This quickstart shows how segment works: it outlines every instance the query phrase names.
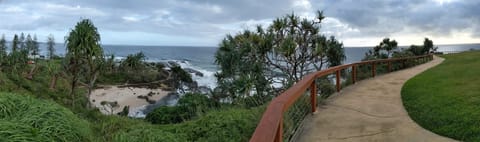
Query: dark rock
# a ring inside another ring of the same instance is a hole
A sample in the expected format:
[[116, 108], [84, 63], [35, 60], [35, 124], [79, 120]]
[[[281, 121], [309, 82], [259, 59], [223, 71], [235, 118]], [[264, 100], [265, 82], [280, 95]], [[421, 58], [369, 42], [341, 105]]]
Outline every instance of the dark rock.
[[184, 68], [185, 71], [189, 73], [192, 73], [198, 76], [202, 77], [205, 75], [201, 72], [190, 68]]
[[144, 114], [147, 114], [152, 111], [156, 108], [160, 107], [161, 106], [171, 106], [176, 105], [177, 102], [179, 98], [179, 94], [175, 93], [171, 92], [173, 93], [169, 93], [166, 97], [164, 97], [158, 101], [153, 104], [147, 105], [145, 109], [144, 111], [143, 109]]
[[197, 92], [203, 94], [207, 94], [211, 92], [213, 90], [208, 87], [204, 86], [200, 86], [197, 88]]
[[151, 92], [150, 91], [147, 95], [151, 97], [152, 96], [156, 94], [152, 92]]
[[157, 102], [155, 100], [151, 100], [151, 99], [147, 97], [145, 100], [150, 104], [155, 104]]
[[180, 66], [177, 62], [173, 61], [167, 61], [169, 62], [167, 63], [171, 65], [168, 67], [176, 66]]

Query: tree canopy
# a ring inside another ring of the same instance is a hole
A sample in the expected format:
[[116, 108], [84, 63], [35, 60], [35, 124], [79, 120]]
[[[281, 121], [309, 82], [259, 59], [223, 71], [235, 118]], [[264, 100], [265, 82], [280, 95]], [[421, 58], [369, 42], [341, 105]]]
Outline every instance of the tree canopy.
[[261, 26], [257, 26], [256, 30], [245, 30], [233, 36], [228, 34], [220, 44], [215, 56], [216, 62], [221, 71], [216, 75], [220, 90], [230, 98], [233, 99], [241, 94], [249, 96], [253, 93], [257, 95], [266, 94], [274, 88], [273, 84], [279, 84], [284, 88], [288, 87], [300, 79], [307, 74], [324, 68], [342, 64], [345, 59], [343, 44], [333, 37], [328, 38], [320, 33], [320, 25], [324, 17], [323, 12], [317, 11], [317, 17], [313, 19], [301, 18], [292, 13], [280, 18], [275, 19], [271, 25], [265, 29]]
[[65, 41], [67, 50], [66, 57], [66, 69], [68, 73], [72, 76], [71, 83], [72, 89], [71, 87], [72, 103], [74, 98], [74, 90], [78, 81], [81, 77], [85, 77], [88, 82], [88, 86], [89, 90], [88, 97], [89, 97], [94, 84], [97, 78], [98, 73], [104, 60], [103, 55], [103, 50], [100, 44], [100, 35], [97, 29], [92, 22], [88, 19], [84, 19], [77, 23], [74, 29], [71, 30], [68, 36]]

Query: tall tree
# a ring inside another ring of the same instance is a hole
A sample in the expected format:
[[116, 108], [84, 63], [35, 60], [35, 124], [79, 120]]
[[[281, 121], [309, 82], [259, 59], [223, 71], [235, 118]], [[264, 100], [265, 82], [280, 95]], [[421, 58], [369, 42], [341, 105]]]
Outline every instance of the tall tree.
[[35, 55], [39, 55], [39, 50], [40, 52], [39, 45], [39, 44], [36, 34], [34, 34], [32, 43], [33, 43], [32, 53], [30, 54]]
[[55, 55], [55, 47], [54, 49], [55, 44], [55, 40], [53, 35], [51, 33], [47, 38], [47, 45], [48, 55], [51, 60]]
[[436, 50], [434, 47], [433, 41], [427, 38], [424, 39], [424, 43], [423, 47], [424, 45], [424, 51], [423, 49], [424, 54], [428, 54], [428, 53]]
[[22, 32], [20, 35], [19, 39], [20, 49], [22, 49], [22, 50], [26, 48], [27, 44], [26, 46], [26, 38], [24, 33]]
[[99, 72], [102, 66], [104, 60], [103, 55], [103, 50], [100, 44], [100, 35], [97, 29], [92, 22], [88, 19], [84, 19], [77, 23], [74, 29], [72, 29], [65, 41], [67, 48], [66, 61], [67, 59], [67, 70], [72, 77], [71, 86], [72, 106], [74, 101], [74, 91], [76, 86], [78, 82], [81, 77], [81, 73], [84, 73], [84, 76], [88, 82], [88, 95], [87, 93], [88, 102], [87, 106], [90, 106], [90, 96]]
[[17, 51], [15, 50], [17, 50], [20, 43], [19, 38], [18, 40], [18, 36], [19, 35], [15, 34], [13, 39], [12, 42], [12, 53], [15, 52]]
[[2, 38], [0, 40], [0, 62], [4, 60], [7, 55], [7, 40], [5, 40], [5, 36], [6, 35], [2, 34]]
[[5, 36], [3, 33], [2, 36], [0, 40], [0, 66], [3, 64], [6, 59], [7, 55], [7, 51], [6, 51], [7, 49]]
[[29, 34], [28, 33], [25, 41], [25, 50], [29, 51], [28, 52], [28, 55], [31, 55], [33, 51], [34, 45], [34, 43], [31, 35]]
[[28, 51], [20, 48], [19, 50], [18, 46], [21, 44], [19, 40], [18, 35], [15, 34], [13, 39], [12, 42], [12, 52], [8, 55], [9, 59], [8, 59], [7, 63], [9, 67], [12, 67], [11, 71], [20, 73], [19, 70], [19, 69], [23, 69], [26, 65], [28, 53], [26, 52]]

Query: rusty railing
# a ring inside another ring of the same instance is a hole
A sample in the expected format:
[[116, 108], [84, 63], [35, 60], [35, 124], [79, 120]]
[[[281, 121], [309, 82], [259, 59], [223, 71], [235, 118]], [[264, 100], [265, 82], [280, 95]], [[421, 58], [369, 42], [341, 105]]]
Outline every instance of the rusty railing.
[[371, 76], [374, 78], [377, 72], [376, 65], [380, 63], [386, 63], [388, 72], [392, 72], [392, 66], [393, 62], [400, 62], [401, 69], [407, 67], [406, 63], [409, 61], [415, 61], [423, 63], [433, 59], [433, 54], [429, 55], [416, 56], [404, 58], [396, 58], [377, 60], [364, 61], [332, 67], [327, 69], [311, 73], [303, 77], [303, 79], [299, 81], [287, 90], [285, 91], [277, 97], [273, 99], [267, 107], [250, 140], [250, 142], [279, 142], [283, 141], [283, 118], [284, 114], [293, 103], [309, 89], [310, 90], [311, 112], [315, 112], [317, 105], [317, 93], [316, 78], [323, 77], [335, 73], [336, 79], [336, 90], [338, 93], [341, 89], [341, 70], [351, 68], [352, 83], [357, 82], [357, 67], [361, 65], [371, 65]]

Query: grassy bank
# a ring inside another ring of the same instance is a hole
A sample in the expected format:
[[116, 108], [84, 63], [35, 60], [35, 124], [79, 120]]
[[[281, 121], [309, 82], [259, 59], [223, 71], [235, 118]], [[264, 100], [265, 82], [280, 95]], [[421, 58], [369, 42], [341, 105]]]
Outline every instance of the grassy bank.
[[404, 105], [410, 116], [413, 120], [424, 128], [438, 134], [459, 140], [466, 141], [480, 141], [480, 68], [480, 52], [466, 52], [441, 56], [446, 59], [443, 63], [416, 76], [408, 81], [402, 88], [402, 98]]
[[98, 110], [86, 108], [85, 87], [79, 87], [75, 106], [71, 106], [69, 92], [68, 78], [61, 76], [58, 79], [55, 89], [49, 89], [52, 76], [48, 68], [52, 66], [60, 66], [60, 60], [55, 60], [54, 62], [38, 61], [37, 68], [32, 80], [25, 77], [29, 70], [34, 66], [29, 65], [25, 70], [19, 73], [16, 72], [0, 71], [0, 141], [31, 141], [35, 140], [46, 141], [114, 141], [123, 142], [148, 141], [247, 141], [253, 132], [260, 118], [264, 108], [263, 106], [258, 107], [248, 108], [233, 106], [227, 106], [211, 110], [199, 116], [177, 124], [153, 124], [142, 119], [134, 119], [115, 115], [109, 116], [101, 114]]

